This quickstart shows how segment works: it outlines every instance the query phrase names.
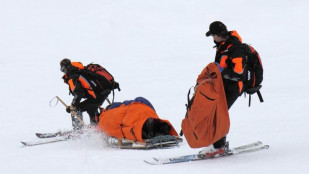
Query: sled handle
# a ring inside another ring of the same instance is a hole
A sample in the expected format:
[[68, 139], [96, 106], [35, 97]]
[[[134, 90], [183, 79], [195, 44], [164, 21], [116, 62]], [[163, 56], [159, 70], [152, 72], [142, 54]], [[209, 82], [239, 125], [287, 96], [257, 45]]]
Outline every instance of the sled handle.
[[57, 100], [61, 102], [67, 109], [68, 105], [65, 104], [67, 103], [64, 103], [62, 99], [60, 97], [56, 96]]
[[[75, 117], [83, 126], [87, 126], [82, 119], [78, 116], [76, 112], [72, 111], [71, 112], [71, 113], [74, 117], [75, 115]], [[68, 105], [63, 102], [60, 98], [61, 97], [56, 96], [57, 100], [61, 102], [67, 109]]]

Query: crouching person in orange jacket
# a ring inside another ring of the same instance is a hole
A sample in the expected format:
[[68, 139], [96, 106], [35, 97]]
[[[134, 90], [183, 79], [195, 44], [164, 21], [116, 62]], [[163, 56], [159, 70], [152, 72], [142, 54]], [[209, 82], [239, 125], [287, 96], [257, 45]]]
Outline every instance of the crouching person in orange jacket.
[[[84, 72], [84, 67], [82, 63], [78, 62], [71, 62], [70, 59], [63, 59], [60, 63], [60, 67], [62, 72], [66, 74], [63, 77], [64, 82], [69, 85], [70, 94], [74, 96], [70, 106], [67, 107], [66, 110], [69, 114], [73, 110], [82, 120], [82, 112], [86, 111], [89, 116], [91, 125], [97, 125], [99, 118], [99, 109], [111, 91], [109, 88], [104, 86], [107, 90], [103, 91], [103, 92], [95, 87], [100, 86], [95, 78], [97, 77], [87, 76]], [[83, 128], [83, 125], [71, 114], [72, 120], [72, 125], [74, 130], [79, 130]], [[85, 100], [81, 102], [82, 99], [86, 99]]]

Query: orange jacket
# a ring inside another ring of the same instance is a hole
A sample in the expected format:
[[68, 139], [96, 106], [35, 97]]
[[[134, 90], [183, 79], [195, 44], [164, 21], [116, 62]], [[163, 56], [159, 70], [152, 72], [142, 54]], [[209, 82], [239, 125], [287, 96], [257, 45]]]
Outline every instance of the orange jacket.
[[70, 67], [70, 71], [66, 74], [63, 76], [64, 82], [68, 84], [69, 86], [70, 92], [73, 94], [74, 98], [72, 102], [72, 105], [77, 106], [82, 98], [90, 98], [97, 99], [98, 97], [96, 93], [94, 91], [90, 83], [92, 83], [84, 77], [80, 71], [81, 70], [85, 69], [84, 68], [83, 64], [79, 62], [71, 62], [72, 66]]
[[230, 88], [233, 86], [239, 90], [237, 90], [240, 94], [243, 90], [244, 71], [244, 67], [245, 53], [240, 47], [241, 43], [242, 45], [242, 40], [238, 33], [235, 31], [231, 31], [229, 37], [225, 42], [217, 43], [216, 48], [217, 46], [215, 62], [217, 62], [224, 69], [222, 72], [222, 77], [224, 82], [224, 86], [229, 86]]
[[90, 96], [95, 99], [97, 97], [92, 88], [90, 83], [92, 82], [88, 81], [84, 76], [83, 77], [79, 71], [84, 69], [84, 67], [82, 63], [80, 62], [71, 62], [72, 66], [70, 72], [66, 74], [63, 76], [64, 82], [68, 84], [70, 90], [73, 95], [84, 95], [84, 91], [88, 92], [87, 93], [86, 95]]

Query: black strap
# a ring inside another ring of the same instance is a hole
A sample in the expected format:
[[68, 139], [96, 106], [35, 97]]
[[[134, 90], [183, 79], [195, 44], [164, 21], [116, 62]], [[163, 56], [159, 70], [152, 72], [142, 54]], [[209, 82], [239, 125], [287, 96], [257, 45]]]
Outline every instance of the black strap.
[[187, 96], [187, 106], [186, 104], [187, 110], [190, 109], [191, 106], [193, 102], [193, 97], [190, 101], [190, 97], [191, 89], [193, 86], [189, 89]]
[[122, 129], [123, 128], [123, 124], [120, 124], [121, 132], [122, 134], [124, 139], [126, 139], [126, 138]]
[[137, 140], [137, 138], [133, 129], [135, 128], [131, 128], [131, 130], [130, 131], [133, 136], [134, 136], [135, 140], [136, 142]]
[[[256, 92], [259, 98], [260, 102], [264, 102], [263, 98], [261, 94], [260, 90], [256, 91]], [[253, 94], [249, 94], [249, 108], [251, 105], [251, 95]]]
[[114, 89], [111, 91], [113, 92], [113, 96], [112, 103], [114, 103], [114, 99], [115, 95]]
[[[190, 101], [190, 97], [191, 89], [193, 86], [189, 89], [187, 96], [187, 102], [186, 107], [187, 111], [185, 117], [186, 119], [188, 116], [188, 111], [190, 108], [193, 102], [193, 100], [194, 96]], [[183, 136], [183, 131], [181, 130], [179, 134], [181, 136]]]
[[260, 102], [264, 102], [263, 98], [260, 92], [260, 90], [257, 91], [257, 92]]
[[190, 88], [187, 95], [187, 104], [188, 102], [187, 106], [187, 110], [190, 106], [190, 94], [191, 88]]

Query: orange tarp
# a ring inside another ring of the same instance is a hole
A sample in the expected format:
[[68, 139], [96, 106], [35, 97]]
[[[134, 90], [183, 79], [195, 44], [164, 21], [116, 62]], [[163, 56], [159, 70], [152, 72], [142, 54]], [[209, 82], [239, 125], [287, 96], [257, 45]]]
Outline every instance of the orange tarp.
[[189, 145], [193, 148], [198, 148], [208, 146], [212, 144], [220, 139], [228, 133], [230, 125], [230, 123], [228, 111], [223, 84], [220, 71], [217, 65], [211, 62], [202, 72], [198, 77], [197, 81], [198, 85], [195, 90], [194, 98], [191, 107], [188, 108], [185, 119], [183, 119], [182, 124], [182, 130]]
[[158, 119], [167, 123], [171, 126], [170, 135], [179, 136], [171, 124], [168, 120], [162, 120], [158, 116], [154, 110], [145, 104], [137, 102], [133, 102], [128, 105], [123, 104], [119, 107], [108, 110], [104, 112], [100, 115], [100, 120], [98, 125], [99, 129], [105, 133], [109, 136], [117, 138], [123, 138], [131, 140], [135, 140], [140, 142], [144, 142], [142, 138], [142, 129], [144, 124], [148, 118], [153, 118]]

